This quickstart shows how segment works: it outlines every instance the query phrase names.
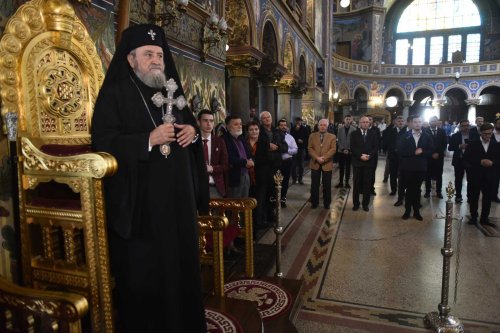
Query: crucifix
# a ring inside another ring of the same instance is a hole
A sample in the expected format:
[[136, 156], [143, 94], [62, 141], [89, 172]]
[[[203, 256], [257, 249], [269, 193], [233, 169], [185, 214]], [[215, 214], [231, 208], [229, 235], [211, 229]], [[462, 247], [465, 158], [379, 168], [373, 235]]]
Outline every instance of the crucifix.
[[[172, 111], [174, 104], [180, 111], [185, 107], [187, 103], [183, 95], [181, 95], [174, 99], [174, 94], [178, 87], [174, 79], [170, 79], [166, 82], [165, 87], [167, 91], [167, 98], [160, 92], [156, 93], [152, 98], [153, 103], [158, 107], [161, 107], [165, 104], [167, 107], [166, 111], [162, 118], [164, 124], [174, 124], [176, 119], [172, 113]], [[160, 152], [167, 158], [171, 151], [169, 143], [165, 143], [160, 146]]]

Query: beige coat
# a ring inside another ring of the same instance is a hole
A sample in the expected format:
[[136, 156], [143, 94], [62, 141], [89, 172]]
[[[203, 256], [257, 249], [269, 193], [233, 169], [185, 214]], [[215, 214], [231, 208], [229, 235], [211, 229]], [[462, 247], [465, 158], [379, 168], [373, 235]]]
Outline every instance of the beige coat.
[[320, 169], [320, 165], [316, 158], [322, 156], [325, 158], [325, 162], [321, 165], [323, 171], [333, 171], [333, 157], [336, 152], [336, 136], [328, 132], [324, 133], [323, 143], [321, 144], [320, 136], [320, 132], [315, 132], [310, 135], [308, 143], [308, 152], [311, 157], [310, 162], [310, 167], [312, 170], [316, 170]]

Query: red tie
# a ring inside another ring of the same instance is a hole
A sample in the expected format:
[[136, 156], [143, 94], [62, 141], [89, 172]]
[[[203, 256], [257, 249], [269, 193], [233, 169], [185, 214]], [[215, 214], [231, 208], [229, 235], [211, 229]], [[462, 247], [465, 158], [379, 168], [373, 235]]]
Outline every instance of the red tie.
[[209, 164], [209, 159], [208, 146], [207, 141], [208, 143], [208, 139], [203, 139], [202, 142], [203, 140], [203, 144], [205, 160], [206, 164]]

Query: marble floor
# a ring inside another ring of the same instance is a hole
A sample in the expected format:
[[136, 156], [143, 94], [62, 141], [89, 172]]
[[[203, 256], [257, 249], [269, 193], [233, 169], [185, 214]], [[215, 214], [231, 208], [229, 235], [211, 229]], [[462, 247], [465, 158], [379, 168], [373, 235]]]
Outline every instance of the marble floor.
[[[308, 203], [310, 184], [309, 175], [305, 176], [305, 185], [294, 184], [289, 188], [287, 207], [281, 211], [280, 219], [285, 228], [283, 239], [282, 271], [285, 277], [304, 280], [302, 304], [294, 323], [300, 333], [315, 332], [427, 332], [422, 319], [426, 313], [436, 311], [441, 299], [442, 260], [441, 249], [444, 237], [444, 222], [446, 200], [435, 197], [421, 199], [424, 222], [415, 219], [401, 220], [405, 208], [392, 206], [397, 199], [389, 194], [389, 183], [382, 183], [385, 160], [382, 156], [379, 162], [376, 178], [376, 193], [370, 205], [370, 211], [352, 211], [351, 190], [333, 188], [333, 200], [330, 211], [321, 208], [311, 209]], [[466, 202], [453, 207], [453, 241], [454, 255], [451, 261], [449, 300], [452, 314], [459, 318], [464, 324], [466, 332], [500, 332], [500, 237], [488, 237], [476, 227], [467, 224], [468, 206]], [[450, 158], [445, 159], [444, 185], [454, 178]], [[490, 217], [493, 222], [500, 222], [500, 204], [493, 203]], [[271, 229], [260, 239], [260, 243], [273, 244], [275, 237]], [[335, 169], [332, 184], [337, 184], [338, 173]]]

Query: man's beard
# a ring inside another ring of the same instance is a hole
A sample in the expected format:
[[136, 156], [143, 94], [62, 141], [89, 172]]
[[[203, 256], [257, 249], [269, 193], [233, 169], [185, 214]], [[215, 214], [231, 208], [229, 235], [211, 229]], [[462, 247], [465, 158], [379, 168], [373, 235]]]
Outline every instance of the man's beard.
[[238, 129], [238, 130], [233, 129], [231, 130], [230, 131], [231, 135], [233, 135], [235, 137], [240, 137], [238, 136], [242, 135], [242, 129]]
[[156, 71], [143, 74], [137, 71], [135, 71], [135, 73], [140, 80], [146, 85], [152, 88], [160, 89], [164, 87], [166, 83], [166, 77], [164, 72], [162, 71]]

